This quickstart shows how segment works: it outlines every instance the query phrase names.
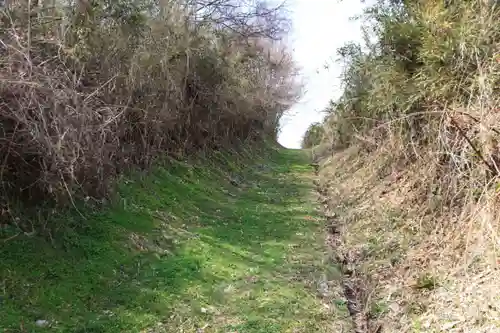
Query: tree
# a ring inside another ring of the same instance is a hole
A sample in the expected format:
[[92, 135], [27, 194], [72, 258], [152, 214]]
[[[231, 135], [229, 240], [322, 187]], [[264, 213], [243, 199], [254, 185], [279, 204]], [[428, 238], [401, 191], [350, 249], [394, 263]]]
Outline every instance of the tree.
[[322, 124], [317, 122], [310, 125], [310, 126], [304, 135], [301, 146], [305, 149], [307, 148], [311, 148], [320, 144], [323, 138], [324, 130], [323, 126]]

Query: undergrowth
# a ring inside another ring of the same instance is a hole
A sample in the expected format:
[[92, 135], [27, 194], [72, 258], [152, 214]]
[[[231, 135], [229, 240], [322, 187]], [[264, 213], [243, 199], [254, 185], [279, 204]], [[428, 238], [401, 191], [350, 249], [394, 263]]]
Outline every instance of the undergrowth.
[[251, 4], [235, 0], [205, 1], [102, 1], [48, 2], [11, 0], [0, 9], [0, 187], [0, 218], [9, 222], [17, 217], [12, 204], [20, 201], [26, 206], [38, 206], [41, 202], [64, 207], [87, 197], [96, 201], [107, 198], [112, 192], [115, 180], [122, 174], [133, 169], [148, 169], [156, 159], [166, 156], [186, 156], [196, 152], [222, 149], [275, 137], [280, 117], [298, 94], [293, 60], [280, 41], [287, 33], [288, 21], [283, 6], [270, 7], [258, 1]]
[[304, 139], [304, 147], [312, 146], [313, 156], [320, 163], [322, 191], [328, 194], [326, 212], [337, 216], [338, 229], [343, 232], [338, 250], [352, 267], [345, 269], [357, 283], [365, 317], [371, 320], [374, 328], [389, 332], [500, 332], [497, 310], [500, 297], [494, 281], [498, 279], [498, 242], [499, 228], [498, 203], [499, 161], [498, 99], [500, 74], [498, 21], [500, 10], [497, 1], [397, 1], [378, 1], [363, 14], [366, 39], [361, 45], [351, 43], [340, 49], [339, 54], [344, 70], [342, 77], [343, 95], [328, 106], [329, 113], [319, 130], [316, 124]]

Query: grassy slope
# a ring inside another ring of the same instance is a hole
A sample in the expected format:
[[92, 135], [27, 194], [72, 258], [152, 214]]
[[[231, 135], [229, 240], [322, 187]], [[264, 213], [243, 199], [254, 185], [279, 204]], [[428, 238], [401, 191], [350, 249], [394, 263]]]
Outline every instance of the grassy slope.
[[[260, 160], [248, 155], [231, 156], [220, 154], [205, 160], [188, 164], [174, 162], [167, 168], [159, 168], [147, 176], [131, 178], [121, 182], [118, 201], [104, 211], [75, 213], [60, 218], [71, 228], [60, 228], [49, 236], [20, 236], [2, 243], [0, 249], [0, 327], [6, 332], [194, 332], [200, 327], [205, 332], [330, 332], [341, 323], [337, 317], [345, 315], [343, 303], [332, 290], [319, 296], [317, 291], [318, 285], [323, 289], [337, 272], [327, 264], [322, 233], [322, 221], [317, 214], [310, 196], [310, 169], [302, 152], [279, 150]], [[40, 328], [34, 324], [38, 319], [49, 320], [50, 327]], [[2, 239], [16, 231], [5, 229]]]

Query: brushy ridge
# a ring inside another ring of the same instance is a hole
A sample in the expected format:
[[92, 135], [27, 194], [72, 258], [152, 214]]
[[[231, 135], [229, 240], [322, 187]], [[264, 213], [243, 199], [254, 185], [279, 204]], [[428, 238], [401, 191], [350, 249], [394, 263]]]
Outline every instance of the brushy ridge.
[[500, 161], [498, 120], [500, 71], [499, 49], [500, 35], [497, 23], [500, 18], [500, 7], [493, 1], [380, 1], [365, 12], [366, 43], [362, 45], [349, 44], [338, 51], [345, 66], [342, 78], [344, 91], [340, 99], [332, 102], [321, 129], [304, 138], [304, 146], [313, 146], [313, 154], [320, 162], [322, 185], [330, 198], [325, 211], [333, 216], [343, 236], [338, 250], [354, 267], [348, 269], [357, 285], [365, 316], [374, 322], [372, 328], [388, 332], [499, 332], [497, 309], [500, 297], [495, 284], [498, 279], [498, 240], [500, 221], [498, 213], [498, 188]]
[[63, 205], [81, 198], [98, 200], [108, 195], [116, 176], [134, 167], [148, 168], [155, 159], [168, 155], [179, 156], [202, 150], [220, 149], [245, 141], [258, 141], [275, 137], [280, 116], [295, 99], [298, 91], [294, 78], [295, 68], [290, 57], [278, 40], [283, 31], [276, 13], [280, 10], [260, 8], [260, 14], [254, 17], [245, 16], [246, 22], [237, 26], [230, 23], [243, 21], [241, 12], [223, 12], [236, 16], [233, 20], [220, 14], [222, 7], [232, 1], [217, 1], [203, 6], [203, 2], [157, 2], [125, 1], [77, 1], [72, 7], [54, 3], [32, 1], [30, 7], [22, 1], [7, 1], [0, 14], [0, 78], [0, 155], [2, 159], [0, 172], [2, 215], [10, 219], [10, 202], [36, 203], [49, 200]]
[[415, 2], [407, 1], [381, 1], [366, 12], [366, 45], [349, 44], [338, 51], [346, 67], [343, 74], [344, 94], [328, 108], [329, 116], [324, 120], [322, 138], [314, 144], [328, 144], [333, 150], [361, 143], [370, 150], [377, 147], [382, 143], [392, 142], [407, 159], [418, 158], [421, 150], [428, 151], [430, 146], [439, 156], [439, 164], [461, 172], [472, 165], [487, 169], [493, 176], [498, 173], [493, 141], [498, 136], [494, 116], [497, 112], [498, 100], [500, 59], [497, 46], [500, 36], [495, 24], [500, 14], [499, 8], [484, 1], [445, 2], [428, 0]]

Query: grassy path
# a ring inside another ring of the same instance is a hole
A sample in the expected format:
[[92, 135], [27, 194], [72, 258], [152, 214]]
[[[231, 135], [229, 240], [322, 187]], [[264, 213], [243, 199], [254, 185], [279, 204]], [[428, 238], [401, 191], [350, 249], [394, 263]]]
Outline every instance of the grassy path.
[[[4, 242], [0, 240], [0, 332], [70, 332], [74, 333], [135, 332], [228, 332], [266, 333], [291, 332], [340, 332], [338, 319], [345, 314], [343, 301], [336, 295], [330, 283], [337, 273], [326, 260], [322, 220], [317, 214], [311, 194], [310, 168], [301, 151], [274, 151], [261, 160], [249, 155], [228, 156], [221, 154], [201, 162], [187, 164], [176, 162], [167, 168], [159, 168], [147, 176], [123, 180], [119, 190], [120, 198], [105, 211], [83, 213], [85, 220], [78, 214], [69, 214], [49, 223], [51, 227], [35, 236], [19, 236]], [[0, 235], [4, 240], [17, 233], [12, 227], [1, 230]]]

